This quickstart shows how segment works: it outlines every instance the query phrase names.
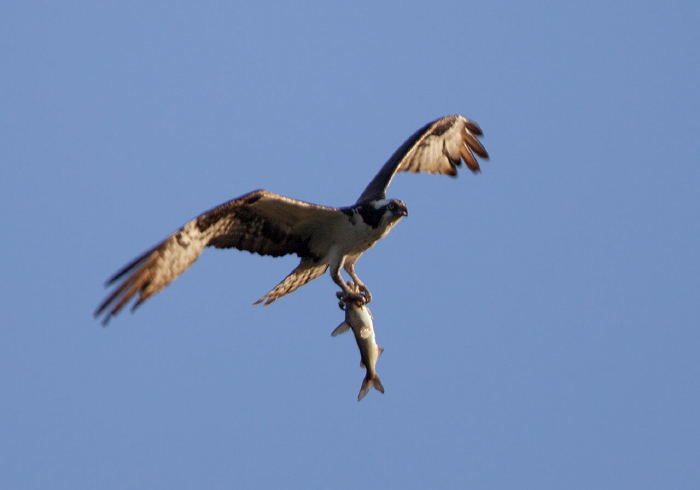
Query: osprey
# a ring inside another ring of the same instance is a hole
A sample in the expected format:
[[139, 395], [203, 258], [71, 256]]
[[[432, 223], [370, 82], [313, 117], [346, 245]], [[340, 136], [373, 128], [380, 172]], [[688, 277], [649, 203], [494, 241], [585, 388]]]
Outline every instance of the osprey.
[[[318, 277], [330, 267], [331, 278], [342, 290], [345, 301], [371, 302], [371, 293], [355, 273], [354, 266], [361, 254], [386, 235], [399, 220], [408, 214], [406, 205], [400, 200], [386, 198], [386, 191], [395, 174], [408, 171], [455, 176], [462, 160], [474, 174], [480, 170], [475, 154], [484, 159], [488, 159], [488, 154], [478, 139], [483, 133], [476, 123], [460, 115], [450, 115], [429, 123], [417, 131], [397, 149], [364, 190], [354, 205], [340, 208], [329, 207], [296, 200], [264, 190], [256, 190], [211, 209], [187, 223], [180, 229], [124, 267], [108, 280], [107, 285], [119, 284], [95, 311], [95, 317], [105, 314], [103, 321], [105, 325], [133, 298], [138, 296], [131, 310], [167, 286], [195, 262], [205, 247], [234, 248], [272, 257], [295, 254], [301, 258], [299, 265], [279, 284], [255, 303], [267, 305]], [[346, 285], [340, 274], [341, 267], [347, 272], [358, 289], [353, 291]]]

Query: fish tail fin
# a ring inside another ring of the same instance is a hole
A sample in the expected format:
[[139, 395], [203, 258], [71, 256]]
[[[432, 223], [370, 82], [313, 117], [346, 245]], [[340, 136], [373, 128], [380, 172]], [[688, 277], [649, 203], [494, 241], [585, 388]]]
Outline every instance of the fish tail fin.
[[375, 374], [374, 381], [374, 388], [379, 391], [383, 394], [385, 390], [378, 375]]
[[384, 394], [384, 388], [380, 380], [379, 376], [376, 374], [371, 378], [368, 376], [365, 377], [362, 384], [361, 389], [358, 395], [358, 402], [367, 394], [372, 387]]

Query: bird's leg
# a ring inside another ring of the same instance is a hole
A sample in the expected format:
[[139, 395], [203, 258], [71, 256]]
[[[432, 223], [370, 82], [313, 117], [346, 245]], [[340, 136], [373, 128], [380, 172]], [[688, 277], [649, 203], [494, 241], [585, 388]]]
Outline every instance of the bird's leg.
[[372, 300], [372, 296], [370, 292], [363, 282], [359, 278], [355, 272], [354, 268], [355, 260], [347, 260], [344, 265], [344, 270], [349, 274], [353, 281], [355, 287], [364, 298], [364, 304], [369, 304]]
[[366, 304], [366, 297], [363, 295], [356, 292], [344, 282], [340, 274], [340, 270], [341, 264], [336, 265], [332, 265], [330, 273], [332, 279], [337, 285], [341, 287], [342, 291], [342, 295], [341, 302], [347, 302], [354, 301], [359, 302], [362, 304]]

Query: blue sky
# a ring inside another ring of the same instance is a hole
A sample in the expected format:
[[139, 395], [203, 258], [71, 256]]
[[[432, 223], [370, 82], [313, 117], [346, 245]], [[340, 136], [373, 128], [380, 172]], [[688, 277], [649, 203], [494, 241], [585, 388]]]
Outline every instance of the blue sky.
[[[700, 343], [699, 96], [700, 7], [697, 2], [353, 2], [337, 5], [320, 2], [8, 2], [2, 7], [0, 103], [0, 203], [5, 211], [0, 281], [1, 331], [0, 488], [14, 488], [699, 488], [700, 406], [698, 347]], [[388, 193], [407, 202], [411, 215], [358, 262], [357, 271], [372, 291], [377, 341], [386, 350], [376, 366], [387, 392], [355, 401], [364, 374], [352, 336], [330, 337], [343, 315], [334, 302], [336, 287], [326, 275], [267, 308], [250, 306], [296, 266], [296, 258], [267, 259], [241, 252], [209, 250], [180, 279], [133, 314], [122, 314], [104, 329], [90, 315], [106, 293], [102, 283], [121, 266], [206, 209], [259, 187], [325, 205], [350, 205], [384, 161], [412, 132], [433, 118], [461, 112], [481, 124], [491, 158], [477, 177], [463, 171], [457, 180], [431, 176], [398, 175]]]

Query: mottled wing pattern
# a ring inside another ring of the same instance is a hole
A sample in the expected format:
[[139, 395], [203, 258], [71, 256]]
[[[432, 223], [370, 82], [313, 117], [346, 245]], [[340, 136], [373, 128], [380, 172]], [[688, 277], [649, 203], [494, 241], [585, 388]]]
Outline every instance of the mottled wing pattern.
[[107, 285], [115, 284], [121, 281], [116, 288], [100, 305], [94, 314], [96, 318], [106, 312], [103, 322], [105, 326], [112, 316], [116, 315], [128, 302], [138, 294], [138, 299], [132, 308], [133, 310], [151, 296], [164, 288], [174, 280], [196, 260], [206, 245], [206, 237], [197, 229], [195, 221], [191, 221], [178, 231], [153, 248], [142, 255], [126, 266], [109, 279]]
[[396, 173], [409, 171], [415, 173], [421, 172], [456, 176], [458, 167], [462, 160], [471, 171], [476, 173], [481, 170], [474, 154], [484, 159], [488, 159], [488, 153], [478, 139], [484, 133], [476, 123], [460, 115], [450, 115], [429, 123], [417, 131], [396, 150], [363, 192], [357, 203], [386, 198], [386, 191]]
[[305, 259], [318, 259], [312, 249], [322, 243], [322, 233], [333, 220], [342, 219], [342, 214], [335, 208], [320, 206], [288, 198], [263, 190], [249, 193], [206, 212], [187, 223], [179, 230], [120, 270], [108, 281], [108, 285], [117, 284], [116, 288], [96, 310], [95, 317], [105, 313], [104, 325], [132, 299], [137, 297], [132, 310], [156, 293], [162, 290], [193, 264], [207, 245], [222, 248], [235, 248], [263, 255], [279, 256], [294, 253]]
[[253, 304], [256, 305], [264, 302], [263, 306], [266, 306], [283, 296], [290, 293], [314, 279], [324, 274], [329, 265], [327, 262], [318, 262], [312, 258], [306, 258], [301, 261], [297, 268], [293, 271], [278, 285]]

